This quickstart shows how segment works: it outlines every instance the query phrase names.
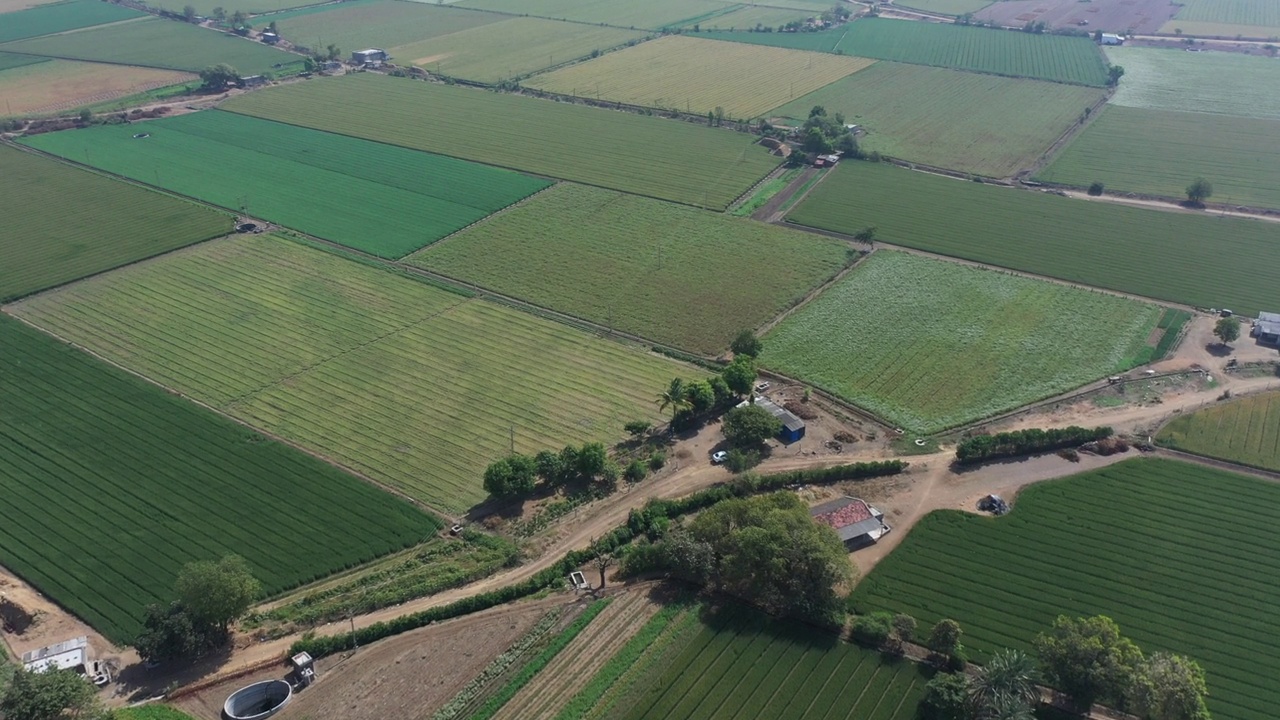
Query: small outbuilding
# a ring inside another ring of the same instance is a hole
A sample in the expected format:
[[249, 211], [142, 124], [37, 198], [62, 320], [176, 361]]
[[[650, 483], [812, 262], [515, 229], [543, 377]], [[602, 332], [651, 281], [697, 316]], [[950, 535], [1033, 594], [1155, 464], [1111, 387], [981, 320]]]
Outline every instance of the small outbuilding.
[[832, 527], [836, 532], [847, 549], [852, 550], [867, 546], [876, 542], [892, 529], [883, 522], [884, 513], [862, 499], [846, 496], [816, 506], [810, 509], [810, 513], [815, 522]]
[[63, 642], [24, 653], [22, 657], [23, 668], [31, 672], [43, 672], [49, 670], [59, 670], [74, 669], [84, 674], [88, 663], [88, 641], [87, 636], [81, 636]]
[[1101, 33], [1101, 44], [1106, 45], [1122, 45], [1125, 39], [1123, 36], [1117, 34], [1107, 33]]
[[245, 88], [253, 88], [265, 86], [268, 82], [267, 78], [262, 75], [254, 75], [241, 78], [241, 85]]
[[[789, 444], [799, 441], [804, 437], [806, 430], [804, 421], [794, 414], [784, 408], [764, 397], [756, 395], [754, 399], [754, 404], [766, 410], [782, 422], [783, 428], [777, 439], [784, 444]], [[749, 404], [745, 401], [738, 406]]]
[[373, 65], [379, 65], [387, 60], [389, 56], [385, 50], [373, 48], [352, 52], [351, 62], [356, 65], [364, 66]]
[[1251, 329], [1251, 334], [1260, 342], [1273, 345], [1280, 345], [1280, 313], [1260, 312]]
[[261, 42], [268, 44], [275, 44], [279, 42], [280, 38], [278, 34], [270, 31], [264, 31], [259, 35]]

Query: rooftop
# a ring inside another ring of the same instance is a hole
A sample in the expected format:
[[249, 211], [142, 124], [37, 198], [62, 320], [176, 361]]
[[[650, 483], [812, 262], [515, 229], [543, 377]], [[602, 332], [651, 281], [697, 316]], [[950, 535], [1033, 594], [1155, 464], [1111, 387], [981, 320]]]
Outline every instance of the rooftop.
[[843, 542], [869, 535], [874, 540], [879, 538], [884, 532], [883, 513], [861, 499], [849, 497], [843, 497], [816, 506], [810, 509], [811, 515], [815, 521], [833, 528]]
[[755, 404], [763, 408], [779, 419], [787, 430], [794, 432], [805, 428], [805, 423], [801, 419], [789, 411], [766, 398], [759, 396], [755, 396]]
[[60, 643], [24, 653], [22, 657], [22, 661], [25, 669], [35, 672], [43, 672], [50, 669], [72, 669], [86, 664], [88, 641], [87, 636], [82, 636]]

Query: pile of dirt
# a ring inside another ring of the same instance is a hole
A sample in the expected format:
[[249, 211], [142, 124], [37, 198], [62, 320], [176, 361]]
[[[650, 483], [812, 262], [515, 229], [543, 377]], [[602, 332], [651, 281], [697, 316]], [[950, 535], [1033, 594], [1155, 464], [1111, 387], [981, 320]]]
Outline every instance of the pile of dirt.
[[784, 408], [798, 417], [805, 420], [812, 420], [818, 417], [817, 411], [805, 403], [792, 400], [784, 403]]

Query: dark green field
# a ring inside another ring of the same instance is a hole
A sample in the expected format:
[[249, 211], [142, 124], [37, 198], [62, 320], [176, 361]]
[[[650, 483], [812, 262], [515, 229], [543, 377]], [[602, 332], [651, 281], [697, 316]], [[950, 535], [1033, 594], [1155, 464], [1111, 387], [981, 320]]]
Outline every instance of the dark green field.
[[184, 563], [234, 553], [244, 556], [270, 595], [418, 542], [440, 529], [440, 521], [403, 501], [296, 450], [277, 443], [61, 343], [9, 317], [0, 317], [0, 479], [0, 562], [119, 644], [134, 639], [145, 604], [168, 600], [175, 577]]
[[46, 4], [10, 13], [5, 13], [0, 20], [0, 42], [5, 42], [55, 33], [136, 18], [146, 17], [145, 13], [125, 7], [96, 0], [67, 0], [63, 2]]
[[1228, 307], [1248, 315], [1275, 305], [1274, 282], [1268, 269], [1280, 261], [1280, 245], [1274, 225], [1260, 221], [1143, 209], [1012, 189], [936, 176], [880, 164], [846, 161], [828, 175], [787, 218], [795, 223], [851, 234], [870, 226], [877, 226], [877, 240], [1153, 298], [1203, 307]]
[[6, 70], [49, 61], [49, 58], [0, 52], [0, 71]]
[[1275, 533], [1273, 508], [1280, 504], [1280, 486], [1241, 475], [1168, 460], [1135, 459], [1096, 471], [1033, 486], [1021, 492], [1010, 515], [997, 519], [944, 509], [926, 516], [899, 547], [858, 586], [849, 600], [858, 613], [884, 609], [911, 613], [926, 627], [945, 616], [958, 620], [965, 630], [964, 643], [981, 657], [1001, 647], [1028, 648], [1038, 632], [1047, 629], [1057, 615], [1109, 615], [1146, 651], [1164, 650], [1189, 655], [1204, 666], [1211, 695], [1209, 705], [1217, 720], [1269, 720], [1280, 703], [1280, 657], [1273, 651], [1280, 636], [1280, 603], [1274, 590], [1280, 583], [1280, 537]]

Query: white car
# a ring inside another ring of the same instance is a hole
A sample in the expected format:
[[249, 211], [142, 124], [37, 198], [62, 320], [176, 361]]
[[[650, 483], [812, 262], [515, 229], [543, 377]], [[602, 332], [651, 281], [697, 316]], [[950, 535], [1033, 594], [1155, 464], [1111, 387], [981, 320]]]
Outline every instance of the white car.
[[724, 463], [727, 459], [728, 453], [724, 451], [717, 451], [711, 455], [711, 462], [716, 465]]

